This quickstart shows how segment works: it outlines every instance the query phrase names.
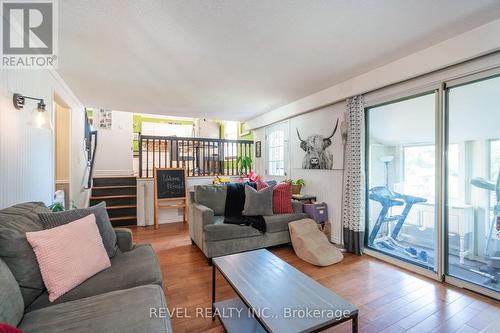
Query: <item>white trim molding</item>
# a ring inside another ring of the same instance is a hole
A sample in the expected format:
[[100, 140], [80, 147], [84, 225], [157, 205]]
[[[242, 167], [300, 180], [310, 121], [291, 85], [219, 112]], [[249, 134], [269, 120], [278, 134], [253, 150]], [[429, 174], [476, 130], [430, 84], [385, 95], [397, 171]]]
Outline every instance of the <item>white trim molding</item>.
[[441, 281], [441, 279], [437, 272], [426, 269], [390, 256], [386, 255], [382, 253], [365, 247], [363, 253], [391, 264], [395, 266], [400, 267], [411, 272], [413, 272], [432, 279], [434, 280]]

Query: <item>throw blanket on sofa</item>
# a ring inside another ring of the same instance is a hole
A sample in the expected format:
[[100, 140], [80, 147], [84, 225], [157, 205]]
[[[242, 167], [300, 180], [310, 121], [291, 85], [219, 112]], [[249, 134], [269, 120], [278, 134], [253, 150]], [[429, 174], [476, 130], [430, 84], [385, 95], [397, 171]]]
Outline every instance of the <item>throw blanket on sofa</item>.
[[244, 189], [246, 184], [256, 189], [256, 183], [227, 183], [227, 192], [225, 206], [224, 217], [241, 217], [245, 202], [245, 191]]
[[243, 216], [242, 212], [244, 208], [245, 200], [245, 193], [244, 188], [246, 184], [256, 188], [256, 183], [250, 182], [249, 183], [231, 183], [227, 184], [227, 192], [225, 206], [225, 216], [224, 223], [230, 224], [234, 224], [251, 226], [256, 229], [262, 232], [266, 232], [266, 225], [263, 216]]
[[225, 217], [224, 222], [224, 223], [229, 224], [233, 224], [250, 226], [262, 232], [266, 232], [266, 226], [264, 218], [261, 216], [243, 216], [239, 217]]

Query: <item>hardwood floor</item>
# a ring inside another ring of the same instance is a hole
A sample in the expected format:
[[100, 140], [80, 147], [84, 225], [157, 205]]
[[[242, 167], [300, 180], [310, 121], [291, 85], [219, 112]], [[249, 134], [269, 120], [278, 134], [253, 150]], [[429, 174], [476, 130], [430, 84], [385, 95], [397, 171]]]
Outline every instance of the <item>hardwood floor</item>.
[[[295, 255], [291, 246], [282, 246], [270, 249], [276, 255], [358, 307], [360, 311], [359, 324], [360, 332], [478, 332], [500, 332], [500, 303], [491, 299], [429, 279], [365, 255], [360, 257], [348, 253], [341, 263], [328, 267], [316, 267], [301, 260]], [[138, 227], [133, 229], [135, 243], [147, 242], [152, 244], [158, 256], [164, 279], [165, 290], [169, 309], [174, 307], [181, 310], [172, 319], [174, 333], [195, 332], [224, 332], [218, 321], [196, 315], [196, 308], [210, 308], [211, 296], [211, 270], [204, 255], [195, 245], [191, 245], [187, 224], [175, 223], [160, 226], [160, 230]], [[217, 282], [217, 300], [237, 296], [218, 273]], [[345, 323], [324, 332], [350, 332], [350, 323]]]

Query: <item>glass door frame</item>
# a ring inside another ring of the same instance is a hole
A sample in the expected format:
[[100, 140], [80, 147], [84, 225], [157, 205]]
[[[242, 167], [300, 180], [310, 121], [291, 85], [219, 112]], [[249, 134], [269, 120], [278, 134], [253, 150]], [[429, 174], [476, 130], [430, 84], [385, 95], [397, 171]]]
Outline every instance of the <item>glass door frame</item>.
[[[500, 296], [498, 292], [446, 274], [447, 262], [447, 253], [448, 239], [447, 235], [448, 223], [448, 176], [447, 172], [448, 164], [448, 124], [449, 112], [448, 93], [450, 88], [456, 87], [500, 76], [500, 65], [496, 62], [490, 63], [486, 60], [483, 69], [465, 67], [461, 74], [453, 72], [447, 77], [442, 77], [416, 88], [405, 89], [407, 82], [402, 82], [403, 88], [393, 94], [378, 93], [373, 100], [368, 101], [365, 106], [365, 134], [364, 151], [365, 193], [365, 244], [364, 253], [390, 263], [430, 278], [485, 295], [500, 301]], [[436, 119], [435, 127], [436, 167], [436, 207], [435, 212], [436, 218], [436, 272], [426, 269], [367, 247], [367, 242], [369, 227], [368, 213], [369, 163], [369, 109], [424, 95], [436, 91], [435, 115]]]
[[[403, 268], [417, 273], [438, 281], [442, 281], [443, 272], [442, 257], [441, 253], [443, 236], [442, 227], [442, 213], [439, 202], [440, 197], [439, 191], [442, 178], [440, 176], [443, 171], [442, 166], [441, 146], [443, 134], [440, 129], [442, 122], [442, 109], [441, 104], [443, 84], [430, 84], [417, 89], [408, 90], [374, 102], [365, 104], [365, 150], [364, 154], [365, 160], [365, 228], [364, 253]], [[372, 248], [368, 248], [369, 222], [369, 200], [368, 196], [369, 180], [369, 169], [370, 165], [369, 160], [369, 142], [370, 138], [369, 117], [369, 110], [374, 108], [407, 100], [430, 94], [435, 94], [435, 100], [435, 150], [436, 154], [435, 159], [435, 200], [436, 204], [434, 213], [436, 230], [435, 237], [435, 270], [430, 270], [411, 262], [382, 252]]]
[[[500, 68], [495, 68], [482, 71], [444, 82], [442, 86], [443, 90], [442, 95], [443, 125], [441, 129], [443, 133], [444, 144], [443, 149], [444, 156], [442, 168], [444, 172], [443, 177], [442, 200], [439, 205], [443, 208], [442, 224], [444, 228], [443, 236], [448, 234], [447, 230], [448, 226], [448, 177], [447, 173], [448, 167], [448, 162], [447, 158], [449, 141], [448, 140], [449, 128], [448, 124], [449, 116], [449, 93], [450, 89], [498, 77], [500, 77]], [[440, 256], [442, 259], [442, 280], [450, 284], [461, 288], [468, 289], [495, 299], [500, 300], [500, 293], [490, 289], [459, 278], [447, 274], [446, 268], [448, 264], [448, 237], [442, 237], [442, 252]]]

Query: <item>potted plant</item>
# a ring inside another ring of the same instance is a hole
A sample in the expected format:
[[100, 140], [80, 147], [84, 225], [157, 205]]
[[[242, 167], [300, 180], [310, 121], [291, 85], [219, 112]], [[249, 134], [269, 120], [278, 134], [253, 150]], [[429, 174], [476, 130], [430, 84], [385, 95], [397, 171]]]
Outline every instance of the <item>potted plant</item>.
[[237, 164], [239, 171], [240, 175], [243, 177], [247, 175], [251, 170], [253, 162], [252, 158], [248, 156], [239, 156], [237, 159]]
[[[48, 208], [53, 212], [61, 212], [66, 210], [63, 203], [58, 201], [57, 201], [48, 206]], [[69, 209], [77, 209], [77, 207], [74, 201], [75, 200], [71, 200], [71, 208]]]
[[292, 194], [300, 194], [301, 190], [302, 187], [305, 186], [305, 182], [301, 177], [300, 179], [294, 180], [290, 179], [286, 179], [285, 182], [288, 182], [292, 184]]
[[55, 202], [49, 206], [47, 207], [53, 212], [61, 212], [65, 210], [64, 205], [60, 202]]

